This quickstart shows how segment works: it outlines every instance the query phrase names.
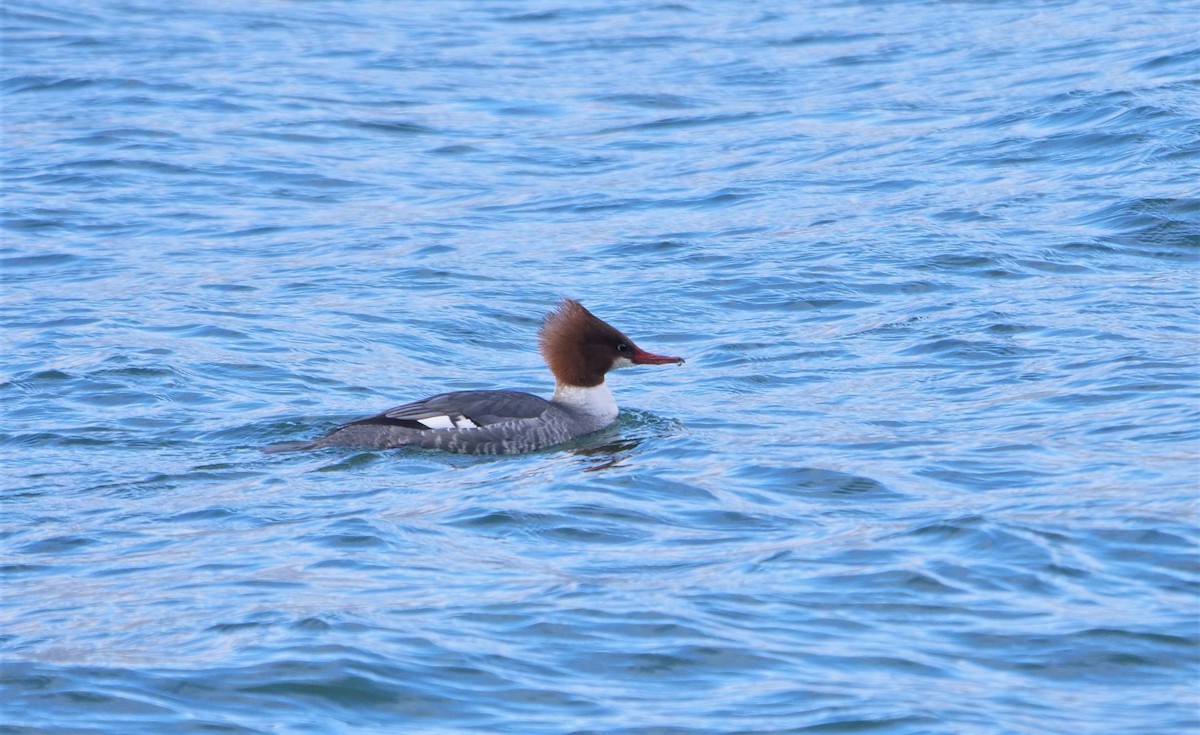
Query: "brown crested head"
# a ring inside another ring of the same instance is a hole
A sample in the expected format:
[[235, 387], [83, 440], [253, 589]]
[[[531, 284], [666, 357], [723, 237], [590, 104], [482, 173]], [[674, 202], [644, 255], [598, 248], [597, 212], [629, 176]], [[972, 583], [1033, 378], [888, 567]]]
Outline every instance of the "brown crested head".
[[559, 384], [586, 387], [601, 385], [608, 370], [631, 364], [683, 364], [683, 358], [656, 355], [642, 350], [626, 335], [592, 314], [576, 300], [567, 298], [548, 314], [539, 333], [539, 349]]

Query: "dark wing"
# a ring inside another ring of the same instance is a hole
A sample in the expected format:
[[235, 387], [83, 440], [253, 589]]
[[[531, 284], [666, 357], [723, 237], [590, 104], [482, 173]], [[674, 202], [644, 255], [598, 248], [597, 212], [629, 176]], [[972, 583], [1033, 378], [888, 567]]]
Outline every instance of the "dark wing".
[[527, 393], [512, 391], [460, 391], [438, 395], [390, 409], [375, 416], [351, 422], [347, 425], [378, 425], [395, 426], [418, 430], [453, 428], [474, 428], [514, 420], [535, 418], [541, 415], [550, 404], [547, 400]]

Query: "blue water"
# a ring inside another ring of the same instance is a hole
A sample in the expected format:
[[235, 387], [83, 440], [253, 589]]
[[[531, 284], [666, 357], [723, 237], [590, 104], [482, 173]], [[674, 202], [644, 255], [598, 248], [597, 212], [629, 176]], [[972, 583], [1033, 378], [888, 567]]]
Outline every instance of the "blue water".
[[[0, 485], [0, 731], [7, 733], [449, 733], [714, 735], [728, 733], [1200, 733], [1200, 338], [1200, 5], [1194, 2], [504, 2], [6, 2], [3, 9], [3, 242], [0, 246]], [[621, 371], [610, 380], [623, 412], [613, 429], [537, 454], [493, 460], [415, 451], [262, 455], [260, 446], [313, 437], [338, 423], [443, 390], [504, 387], [547, 394], [553, 386], [533, 345], [542, 313], [571, 294], [651, 350], [688, 357], [686, 366]]]

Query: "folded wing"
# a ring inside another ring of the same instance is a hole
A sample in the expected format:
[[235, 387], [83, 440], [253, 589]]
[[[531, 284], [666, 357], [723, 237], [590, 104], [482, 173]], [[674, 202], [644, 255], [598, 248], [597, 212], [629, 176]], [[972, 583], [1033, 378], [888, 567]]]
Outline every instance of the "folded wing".
[[362, 425], [396, 426], [409, 429], [420, 430], [477, 428], [515, 420], [537, 418], [545, 412], [550, 404], [545, 399], [526, 393], [514, 391], [460, 391], [441, 394], [390, 409], [375, 416], [351, 422], [345, 426]]

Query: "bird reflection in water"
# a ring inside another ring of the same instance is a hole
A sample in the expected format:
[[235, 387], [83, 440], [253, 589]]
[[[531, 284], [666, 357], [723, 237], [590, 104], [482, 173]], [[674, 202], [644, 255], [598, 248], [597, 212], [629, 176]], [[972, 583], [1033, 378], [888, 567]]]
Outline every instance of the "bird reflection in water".
[[573, 451], [575, 455], [584, 459], [587, 465], [582, 470], [586, 472], [602, 471], [620, 466], [642, 442], [642, 438], [625, 438], [592, 447], [582, 448]]

